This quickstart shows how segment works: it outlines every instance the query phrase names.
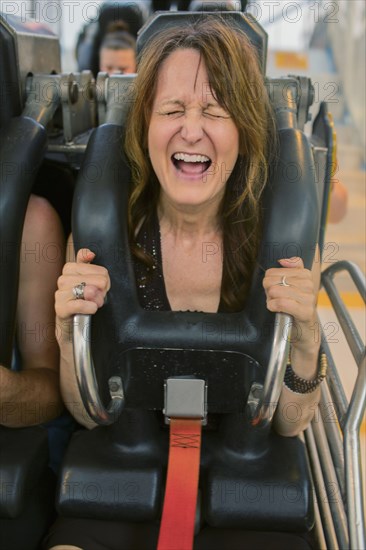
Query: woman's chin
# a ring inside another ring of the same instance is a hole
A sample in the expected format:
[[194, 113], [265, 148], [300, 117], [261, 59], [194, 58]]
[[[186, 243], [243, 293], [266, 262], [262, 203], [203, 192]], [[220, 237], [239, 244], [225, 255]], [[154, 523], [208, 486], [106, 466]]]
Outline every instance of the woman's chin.
[[179, 193], [169, 194], [165, 197], [170, 204], [178, 209], [185, 209], [191, 211], [195, 210], [200, 211], [206, 207], [211, 209], [213, 205], [217, 202], [218, 206], [221, 198], [218, 196], [207, 195], [206, 193], [194, 192], [187, 193]]

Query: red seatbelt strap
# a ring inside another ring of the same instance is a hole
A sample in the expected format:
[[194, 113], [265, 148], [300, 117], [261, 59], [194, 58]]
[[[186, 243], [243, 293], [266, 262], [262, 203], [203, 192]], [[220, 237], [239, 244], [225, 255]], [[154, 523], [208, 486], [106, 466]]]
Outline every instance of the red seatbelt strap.
[[172, 419], [170, 421], [170, 440], [168, 470], [162, 518], [157, 550], [192, 550], [193, 546], [195, 520], [197, 500], [200, 458], [202, 419]]

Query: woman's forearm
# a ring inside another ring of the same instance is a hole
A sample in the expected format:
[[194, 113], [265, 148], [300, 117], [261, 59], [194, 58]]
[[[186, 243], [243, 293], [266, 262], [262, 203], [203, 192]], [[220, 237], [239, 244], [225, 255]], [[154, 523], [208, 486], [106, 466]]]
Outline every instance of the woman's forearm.
[[[297, 435], [306, 428], [312, 419], [318, 406], [320, 395], [320, 387], [309, 393], [300, 393], [288, 388], [284, 382], [274, 419], [274, 426], [276, 431], [282, 435], [287, 436], [293, 436]], [[296, 375], [306, 381], [314, 380], [317, 376], [318, 372], [318, 345], [313, 349], [306, 353], [302, 353], [295, 348], [291, 352], [291, 368]]]

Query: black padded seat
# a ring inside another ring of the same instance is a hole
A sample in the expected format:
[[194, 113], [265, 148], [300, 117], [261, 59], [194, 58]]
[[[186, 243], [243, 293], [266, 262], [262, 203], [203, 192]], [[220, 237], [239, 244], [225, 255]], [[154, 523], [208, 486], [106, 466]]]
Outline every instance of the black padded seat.
[[22, 428], [16, 430], [0, 426], [1, 452], [0, 450], [1, 465], [0, 518], [15, 518], [21, 514], [26, 505], [27, 499], [37, 485], [47, 464], [48, 456], [47, 431], [42, 427]]
[[48, 456], [48, 443], [47, 432], [45, 428], [37, 426], [25, 428], [11, 429], [0, 426], [0, 478], [1, 482], [0, 499], [0, 541], [2, 550], [39, 550], [40, 544], [44, 535], [55, 515], [54, 502], [56, 480], [51, 470], [47, 468]]

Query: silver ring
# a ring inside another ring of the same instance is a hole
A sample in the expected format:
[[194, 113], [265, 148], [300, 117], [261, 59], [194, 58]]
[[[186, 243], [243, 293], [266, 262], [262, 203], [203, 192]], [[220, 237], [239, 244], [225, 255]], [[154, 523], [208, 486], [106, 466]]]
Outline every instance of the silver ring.
[[75, 298], [76, 299], [80, 299], [84, 300], [84, 288], [86, 285], [85, 281], [73, 287], [72, 291]]
[[283, 276], [281, 280], [281, 282], [277, 283], [277, 285], [282, 286], [288, 287], [292, 286], [290, 284], [286, 282], [286, 276]]

